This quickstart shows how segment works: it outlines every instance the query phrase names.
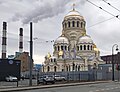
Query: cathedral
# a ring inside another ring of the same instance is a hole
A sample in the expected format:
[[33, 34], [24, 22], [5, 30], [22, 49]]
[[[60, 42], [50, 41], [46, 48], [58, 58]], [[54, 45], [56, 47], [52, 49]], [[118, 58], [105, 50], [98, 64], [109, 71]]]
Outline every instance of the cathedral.
[[54, 41], [54, 46], [53, 44], [54, 49], [53, 51], [53, 55], [49, 55], [51, 54], [49, 53], [45, 56], [45, 60], [42, 69], [43, 72], [53, 72], [70, 71], [88, 71], [89, 69], [93, 69], [98, 67], [98, 64], [102, 64], [104, 63], [102, 59], [100, 57], [100, 52], [96, 45], [91, 38], [86, 32], [85, 25], [86, 27], [86, 21], [85, 21], [83, 16], [81, 16], [79, 12], [75, 10], [74, 6], [73, 9], [66, 15], [65, 16], [62, 23], [62, 31], [60, 36]]

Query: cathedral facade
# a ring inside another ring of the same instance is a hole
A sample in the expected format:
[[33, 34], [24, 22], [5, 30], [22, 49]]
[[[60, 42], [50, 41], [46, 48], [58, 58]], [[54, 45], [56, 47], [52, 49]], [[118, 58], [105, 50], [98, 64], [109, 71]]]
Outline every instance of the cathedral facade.
[[97, 68], [98, 64], [102, 64], [104, 63], [102, 59], [100, 59], [100, 52], [91, 38], [86, 32], [85, 25], [86, 27], [86, 21], [85, 21], [83, 16], [79, 15], [81, 14], [73, 8], [64, 18], [63, 22], [62, 23], [62, 33], [54, 42], [53, 48], [54, 47], [53, 55], [51, 55], [48, 53], [49, 54], [45, 56], [45, 60], [42, 69], [43, 72], [51, 72], [68, 71], [86, 71], [90, 68]]

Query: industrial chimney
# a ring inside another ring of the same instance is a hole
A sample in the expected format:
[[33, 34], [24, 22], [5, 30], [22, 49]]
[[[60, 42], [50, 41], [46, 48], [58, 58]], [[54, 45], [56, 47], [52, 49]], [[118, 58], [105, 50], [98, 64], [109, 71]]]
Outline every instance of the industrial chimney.
[[19, 38], [19, 52], [22, 53], [23, 51], [23, 28], [20, 28], [19, 31], [20, 31]]
[[6, 42], [7, 36], [6, 38], [7, 30], [7, 22], [3, 22], [3, 29], [2, 42], [2, 59], [6, 59], [6, 47], [7, 43], [6, 45], [7, 40]]

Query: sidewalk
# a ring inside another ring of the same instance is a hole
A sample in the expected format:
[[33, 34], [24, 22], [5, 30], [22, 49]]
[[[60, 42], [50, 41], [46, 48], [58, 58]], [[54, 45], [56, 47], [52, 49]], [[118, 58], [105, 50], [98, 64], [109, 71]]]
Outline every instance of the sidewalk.
[[20, 87], [8, 88], [4, 89], [6, 88], [0, 89], [0, 92], [10, 92], [13, 91], [11, 92], [16, 91], [28, 90], [35, 89], [42, 89], [47, 88], [60, 87], [69, 86], [82, 85], [94, 84], [103, 83], [107, 83], [112, 81], [96, 81], [94, 82], [87, 82], [73, 83], [59, 84], [45, 85], [32, 86]]

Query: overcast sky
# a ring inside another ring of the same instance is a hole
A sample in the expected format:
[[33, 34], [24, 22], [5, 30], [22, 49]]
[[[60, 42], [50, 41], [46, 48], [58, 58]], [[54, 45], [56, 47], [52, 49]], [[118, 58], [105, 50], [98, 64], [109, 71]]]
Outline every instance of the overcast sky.
[[[96, 44], [100, 51], [101, 55], [108, 55], [112, 53], [112, 46], [117, 43], [120, 47], [120, 17], [119, 15], [119, 19], [114, 17], [120, 14], [120, 11], [118, 10], [117, 9], [120, 9], [120, 0], [107, 0], [105, 1], [109, 3], [116, 8], [116, 9], [113, 8], [101, 0], [88, 0], [90, 1], [95, 4], [96, 5], [94, 5], [90, 3], [85, 0], [0, 0], [0, 38], [2, 37], [2, 26], [3, 21], [6, 21], [8, 26], [7, 27], [7, 55], [14, 55], [16, 51], [19, 51], [19, 28], [22, 27], [24, 31], [24, 42], [23, 51], [29, 51], [29, 24], [32, 20], [33, 24], [33, 38], [39, 38], [35, 40], [34, 41], [34, 52], [33, 56], [35, 63], [39, 64], [40, 63], [44, 62], [44, 57], [49, 51], [52, 55], [53, 47], [54, 43], [50, 41], [57, 39], [61, 34], [62, 30], [62, 22], [64, 18], [64, 17], [72, 8], [73, 3], [76, 4], [75, 9], [80, 12], [80, 14], [85, 17], [84, 18], [87, 24], [86, 27], [87, 34], [90, 35], [94, 42]], [[101, 10], [96, 6], [102, 7], [105, 11]], [[2, 49], [2, 45], [0, 45], [0, 52]], [[2, 44], [2, 40], [0, 39], [0, 43]], [[109, 20], [105, 22], [102, 22], [106, 20]], [[1, 52], [0, 55], [1, 57]]]

